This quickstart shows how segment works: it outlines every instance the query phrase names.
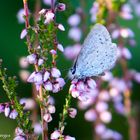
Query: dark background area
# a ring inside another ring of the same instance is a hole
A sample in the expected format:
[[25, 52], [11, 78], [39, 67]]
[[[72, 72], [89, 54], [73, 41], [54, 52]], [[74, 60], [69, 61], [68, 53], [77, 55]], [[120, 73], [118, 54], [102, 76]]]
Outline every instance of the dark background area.
[[[22, 0], [2, 0], [0, 6], [0, 56], [3, 60], [3, 66], [8, 68], [8, 75], [17, 75], [19, 82], [19, 86], [17, 90], [19, 97], [31, 97], [31, 85], [21, 82], [18, 75], [20, 70], [19, 61], [19, 57], [28, 55], [25, 43], [23, 42], [26, 40], [20, 40], [20, 35], [21, 31], [24, 27], [24, 24], [19, 25], [17, 20], [16, 15], [19, 9], [22, 8]], [[84, 111], [79, 111], [76, 119], [69, 119], [68, 122], [65, 133], [76, 137], [77, 140], [92, 140], [92, 123], [87, 123], [84, 119]], [[140, 72], [140, 66], [139, 62], [140, 58], [140, 30], [137, 26], [137, 20], [139, 19], [135, 18], [130, 22], [120, 20], [121, 24], [125, 27], [131, 27], [135, 33], [135, 37], [137, 44], [135, 48], [131, 48], [129, 47], [131, 51], [133, 56], [128, 66]], [[108, 126], [118, 131], [124, 135], [124, 140], [127, 140], [128, 130], [127, 122], [126, 118], [124, 118], [114, 113], [114, 117], [112, 123]], [[49, 125], [52, 131], [56, 126], [57, 128], [59, 117], [58, 112], [61, 112], [62, 108], [62, 104], [64, 103], [65, 97], [68, 91], [69, 82], [64, 89], [64, 90], [57, 94], [53, 95], [56, 99], [57, 114], [55, 116], [56, 119]], [[7, 118], [2, 114], [0, 114], [0, 134], [10, 134], [12, 138], [14, 134], [14, 130], [16, 126], [16, 121], [11, 120]], [[58, 21], [62, 23], [66, 28], [66, 32], [59, 33], [58, 39], [64, 46], [71, 42], [71, 41], [67, 36], [68, 27], [66, 19], [68, 18], [64, 11], [64, 13], [58, 13]], [[63, 54], [60, 54], [59, 57], [60, 61], [58, 61], [58, 67], [62, 72], [65, 78], [67, 71], [70, 67], [71, 63], [64, 58]], [[140, 85], [134, 84], [132, 99], [132, 103], [140, 105]], [[0, 86], [0, 103], [8, 100]], [[87, 5], [85, 10], [87, 14], [89, 20], [89, 15], [88, 11], [92, 4], [92, 0], [87, 0]], [[79, 1], [71, 0], [70, 3], [73, 9], [79, 5]], [[33, 9], [35, 1], [34, 0], [30, 0], [29, 7]], [[76, 102], [74, 99], [72, 105], [76, 107]], [[91, 24], [87, 20], [86, 24], [88, 26]], [[41, 5], [45, 7], [45, 5]], [[66, 9], [69, 10], [71, 9]]]

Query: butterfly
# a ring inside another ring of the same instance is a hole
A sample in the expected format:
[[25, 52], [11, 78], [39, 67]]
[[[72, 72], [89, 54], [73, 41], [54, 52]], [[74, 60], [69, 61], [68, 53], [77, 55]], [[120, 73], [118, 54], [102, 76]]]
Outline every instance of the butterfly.
[[80, 52], [75, 62], [75, 63], [71, 69], [70, 72], [72, 76], [73, 77], [77, 79], [82, 79], [88, 77], [94, 77], [102, 75], [104, 72], [109, 70], [113, 68], [117, 59], [117, 46], [114, 42], [113, 44], [109, 33], [105, 26], [104, 26], [100, 24], [95, 24], [95, 25], [87, 36], [84, 42]]

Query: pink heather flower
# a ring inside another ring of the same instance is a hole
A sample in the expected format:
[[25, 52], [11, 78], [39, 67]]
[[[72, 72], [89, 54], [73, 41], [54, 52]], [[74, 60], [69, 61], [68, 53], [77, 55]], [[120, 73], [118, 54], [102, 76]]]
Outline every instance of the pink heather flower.
[[51, 96], [49, 96], [48, 100], [48, 104], [53, 105], [55, 104], [55, 99]]
[[47, 24], [54, 20], [54, 15], [55, 17], [54, 13], [53, 13], [50, 11], [48, 11], [45, 16], [45, 24]]
[[55, 113], [56, 109], [55, 110], [55, 106], [51, 105], [49, 105], [48, 108], [49, 113], [51, 114]]
[[64, 54], [67, 59], [74, 60], [78, 55], [81, 49], [81, 45], [80, 44], [76, 44], [73, 46], [69, 46], [65, 48], [64, 53]]
[[50, 53], [53, 55], [56, 55], [58, 53], [56, 51], [52, 49], [51, 51], [50, 49]]
[[92, 91], [93, 89], [93, 85], [95, 84], [92, 83], [94, 81], [89, 81], [91, 82], [90, 84], [92, 85], [89, 86], [87, 81], [91, 79], [87, 79], [83, 80], [85, 81], [81, 80], [75, 82], [75, 78], [71, 83], [72, 83], [70, 87], [70, 91], [71, 95], [75, 98], [78, 97], [79, 100], [84, 101], [88, 101], [86, 100], [90, 99], [91, 95], [92, 96], [96, 94]]
[[84, 91], [86, 87], [86, 85], [82, 82], [84, 81], [80, 81], [77, 83], [77, 87], [76, 87], [78, 91]]
[[79, 22], [80, 24], [81, 19], [79, 15], [78, 14], [74, 14], [70, 16], [68, 20], [68, 24], [71, 26], [78, 26]]
[[79, 42], [82, 36], [82, 34], [81, 30], [77, 27], [74, 27], [70, 29], [68, 34], [69, 38], [73, 39], [74, 41]]
[[51, 134], [50, 139], [53, 140], [57, 140], [61, 135], [60, 131], [56, 130]]
[[61, 88], [65, 85], [65, 82], [63, 78], [57, 78], [56, 80]]
[[64, 52], [64, 48], [63, 48], [62, 44], [58, 44], [57, 47], [61, 52]]
[[65, 31], [65, 29], [63, 25], [62, 24], [58, 24], [58, 29], [62, 31]]
[[97, 18], [97, 14], [98, 12], [99, 6], [98, 2], [94, 2], [92, 7], [90, 11], [91, 17], [91, 21], [94, 22], [95, 22]]
[[26, 70], [20, 70], [19, 75], [21, 79], [23, 82], [27, 82], [27, 80], [30, 74], [30, 72]]
[[40, 85], [41, 84], [43, 83], [43, 77], [41, 72], [36, 72], [35, 76], [34, 77], [34, 81], [35, 83]]
[[122, 10], [120, 14], [121, 17], [127, 20], [131, 20], [133, 18], [132, 11], [132, 10], [129, 4], [125, 4], [122, 6]]
[[109, 72], [105, 72], [105, 75], [101, 77], [102, 79], [102, 80], [110, 82], [108, 81], [110, 81], [114, 78], [113, 77], [112, 73], [108, 71]]
[[30, 110], [34, 109], [36, 105], [34, 100], [30, 98], [23, 98], [21, 99], [20, 100], [20, 104], [24, 105], [24, 109], [26, 110]]
[[39, 67], [40, 66], [44, 63], [44, 60], [41, 58], [39, 58], [38, 63]]
[[33, 127], [34, 127], [34, 133], [38, 135], [42, 133], [42, 128], [40, 123], [35, 123]]
[[103, 138], [101, 139], [109, 139], [113, 138], [113, 134], [114, 132], [112, 130], [108, 129], [104, 132], [104, 135], [103, 133], [101, 137]]
[[26, 70], [20, 70], [19, 75], [21, 79], [23, 82], [27, 82], [28, 77], [30, 76], [30, 72]]
[[120, 30], [119, 29], [115, 29], [112, 33], [112, 37], [113, 39], [117, 39], [120, 35]]
[[127, 86], [124, 80], [122, 79], [115, 78], [110, 82], [110, 86], [115, 88], [120, 92], [124, 92], [127, 88]]
[[4, 112], [5, 108], [4, 105], [0, 104], [0, 113]]
[[[49, 5], [51, 5], [51, 0], [43, 0], [44, 4]], [[54, 1], [55, 3], [55, 0]]]
[[136, 45], [136, 41], [133, 39], [129, 39], [128, 41], [131, 47], [137, 46]]
[[121, 94], [120, 94], [117, 96], [112, 98], [112, 99], [114, 103], [121, 102], [123, 101], [123, 98]]
[[79, 100], [85, 102], [90, 99], [91, 96], [87, 93], [89, 92], [85, 93], [84, 92], [80, 93], [80, 96], [78, 98]]
[[52, 92], [54, 93], [58, 93], [56, 92], [60, 91], [60, 87], [59, 83], [57, 83], [53, 85], [53, 89]]
[[48, 113], [44, 115], [43, 119], [47, 122], [51, 122], [52, 120], [52, 116]]
[[35, 83], [36, 90], [39, 91], [41, 84]]
[[63, 3], [58, 3], [57, 8], [58, 11], [65, 11], [66, 7], [67, 6]]
[[22, 68], [26, 68], [30, 65], [29, 64], [27, 60], [26, 57], [21, 57], [19, 61], [20, 67]]
[[97, 117], [96, 113], [94, 109], [91, 109], [87, 111], [84, 116], [87, 121], [91, 122], [95, 121]]
[[44, 82], [48, 80], [50, 77], [50, 73], [47, 71], [45, 71], [43, 79]]
[[134, 37], [134, 33], [131, 29], [127, 28], [122, 28], [120, 31], [120, 35], [124, 38], [129, 38], [127, 37], [133, 38]]
[[20, 9], [17, 14], [17, 18], [19, 23], [24, 23], [25, 21], [24, 17], [23, 17], [25, 14], [24, 9]]
[[101, 121], [105, 123], [109, 123], [112, 119], [112, 115], [111, 114], [109, 111], [104, 111], [100, 113], [100, 117]]
[[73, 98], [74, 97], [75, 98], [79, 96], [80, 93], [79, 92], [76, 88], [76, 85], [75, 84], [71, 84], [69, 91], [71, 92]]
[[80, 92], [76, 90], [72, 90], [72, 92], [71, 93], [73, 98], [75, 98], [79, 96], [80, 94]]
[[110, 100], [110, 96], [108, 91], [104, 90], [102, 90], [99, 95], [99, 99], [103, 101], [109, 101]]
[[105, 133], [106, 129], [105, 125], [103, 124], [98, 124], [97, 126], [96, 124], [95, 131], [96, 133], [100, 135], [103, 135]]
[[116, 140], [122, 140], [122, 138], [121, 134], [120, 134], [117, 132], [113, 132], [113, 139]]
[[108, 109], [108, 104], [105, 102], [101, 101], [97, 103], [95, 107], [95, 108], [98, 112], [102, 112]]
[[69, 136], [65, 136], [64, 139], [65, 140], [77, 140], [73, 137]]
[[49, 81], [47, 82], [45, 82], [44, 87], [47, 91], [52, 91], [53, 87], [51, 82]]
[[87, 108], [93, 104], [93, 99], [91, 98], [85, 102], [79, 101], [78, 102], [78, 107], [83, 110], [89, 109]]
[[8, 117], [10, 112], [10, 110], [9, 106], [6, 106], [4, 112], [6, 117]]
[[116, 111], [120, 114], [124, 115], [125, 114], [125, 110], [124, 105], [120, 102], [116, 102], [114, 105]]
[[55, 68], [52, 68], [51, 73], [52, 77], [57, 78], [59, 78], [61, 75], [61, 71], [60, 73], [59, 69]]
[[27, 82], [33, 83], [34, 81], [34, 79], [36, 72], [34, 72], [28, 77]]
[[68, 113], [71, 118], [75, 118], [75, 117], [77, 114], [77, 110], [74, 108], [69, 108], [68, 111]]
[[18, 116], [18, 112], [15, 110], [14, 110], [10, 113], [9, 118], [14, 119]]
[[38, 46], [37, 47], [38, 50], [42, 48], [41, 47], [40, 45]]
[[22, 129], [18, 127], [15, 129], [15, 134], [18, 135], [23, 135], [24, 134]]
[[92, 89], [95, 89], [96, 85], [96, 82], [92, 79], [91, 78], [87, 80], [87, 82], [88, 86]]
[[32, 64], [36, 64], [37, 60], [37, 55], [35, 54], [30, 54], [32, 55], [28, 55], [27, 58], [28, 63]]
[[46, 9], [43, 9], [39, 11], [40, 16], [41, 15], [45, 13], [46, 11]]
[[139, 84], [140, 82], [140, 73], [136, 72], [134, 74], [134, 78]]
[[28, 33], [26, 29], [23, 29], [20, 35], [20, 39], [24, 39], [27, 34]]
[[139, 3], [135, 5], [135, 12], [137, 16], [140, 16], [140, 3]]
[[122, 52], [122, 56], [127, 59], [128, 59], [128, 60], [132, 58], [131, 52], [126, 48], [123, 48], [121, 54]]

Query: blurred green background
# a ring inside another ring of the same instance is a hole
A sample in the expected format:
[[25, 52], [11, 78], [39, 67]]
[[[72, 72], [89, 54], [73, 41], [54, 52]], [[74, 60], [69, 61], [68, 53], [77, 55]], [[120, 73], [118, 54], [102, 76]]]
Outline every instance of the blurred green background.
[[[19, 86], [17, 90], [19, 97], [31, 97], [31, 84], [26, 84], [21, 82], [18, 75], [20, 70], [19, 61], [19, 57], [27, 55], [27, 51], [26, 46], [23, 40], [20, 40], [20, 35], [21, 31], [24, 27], [24, 24], [20, 25], [17, 20], [16, 15], [18, 11], [23, 5], [21, 0], [3, 0], [0, 4], [0, 56], [3, 60], [3, 66], [8, 68], [8, 75], [14, 75], [18, 76]], [[65, 133], [76, 137], [77, 140], [92, 140], [92, 123], [87, 123], [84, 119], [84, 112], [79, 111], [76, 119], [69, 119], [68, 122]], [[120, 23], [126, 27], [131, 27], [135, 33], [135, 37], [137, 44], [135, 48], [130, 48], [133, 56], [128, 66], [140, 72], [140, 66], [139, 62], [140, 58], [140, 30], [137, 26], [138, 19], [136, 17], [130, 22], [120, 20]], [[128, 127], [126, 119], [118, 115], [114, 114], [113, 120], [109, 127], [119, 131], [124, 136], [124, 140], [128, 140]], [[14, 130], [16, 126], [16, 122], [7, 118], [2, 114], [0, 114], [0, 134], [10, 134], [11, 138], [6, 138], [10, 140], [12, 139], [14, 134]], [[57, 127], [59, 118], [58, 112], [61, 112], [64, 101], [65, 96], [68, 91], [69, 82], [62, 92], [54, 95], [56, 99], [57, 114], [53, 117], [57, 118], [49, 125], [52, 131], [54, 127]], [[58, 14], [58, 21], [62, 23], [66, 28], [66, 32], [59, 33], [58, 40], [65, 46], [71, 42], [67, 36], [68, 27], [67, 22], [67, 16], [65, 12]], [[66, 60], [62, 54], [59, 55], [61, 61], [58, 61], [58, 66], [62, 72], [64, 78], [66, 74], [68, 69], [70, 68], [71, 64], [70, 62]], [[134, 91], [132, 97], [133, 103], [140, 105], [140, 86], [135, 83], [134, 86]], [[79, 4], [79, 0], [70, 0], [70, 4], [68, 7], [72, 6], [73, 10], [67, 8], [67, 14], [71, 13]], [[89, 19], [89, 10], [92, 4], [92, 0], [87, 0], [85, 10], [87, 15], [87, 19]], [[8, 100], [0, 85], [0, 103]], [[35, 0], [30, 0], [29, 6], [33, 11]], [[86, 21], [87, 27], [90, 26], [89, 20]], [[73, 106], [77, 106], [75, 100], [73, 100]]]

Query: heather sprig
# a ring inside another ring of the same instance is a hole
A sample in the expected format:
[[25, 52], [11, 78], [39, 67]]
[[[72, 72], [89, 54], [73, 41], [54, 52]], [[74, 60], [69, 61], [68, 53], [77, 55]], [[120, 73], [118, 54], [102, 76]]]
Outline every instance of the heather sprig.
[[30, 116], [30, 112], [29, 111], [25, 112], [23, 108], [24, 106], [25, 105], [21, 105], [17, 97], [16, 86], [17, 88], [18, 83], [15, 76], [13, 77], [9, 77], [6, 73], [7, 69], [2, 67], [2, 61], [1, 59], [0, 66], [0, 79], [3, 85], [3, 90], [4, 88], [5, 93], [10, 101], [11, 102], [5, 103], [1, 103], [0, 105], [3, 110], [3, 111], [0, 112], [4, 112], [6, 117], [8, 117], [8, 116], [12, 119], [16, 119], [18, 124], [18, 127], [22, 129], [27, 136], [27, 137], [32, 133], [31, 122], [29, 116]]

